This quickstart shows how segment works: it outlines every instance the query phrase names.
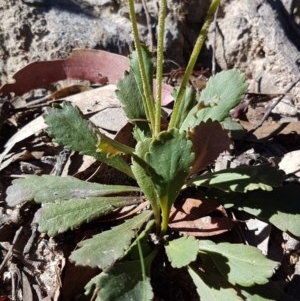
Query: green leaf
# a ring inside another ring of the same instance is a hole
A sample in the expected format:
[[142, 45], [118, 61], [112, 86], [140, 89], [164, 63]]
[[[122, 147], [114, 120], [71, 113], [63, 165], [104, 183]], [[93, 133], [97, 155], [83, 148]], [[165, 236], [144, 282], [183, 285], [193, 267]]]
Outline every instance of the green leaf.
[[162, 132], [156, 138], [143, 140], [136, 146], [136, 154], [133, 158], [133, 167], [132, 169], [140, 187], [147, 197], [150, 191], [152, 199], [149, 200], [154, 209], [155, 218], [157, 223], [159, 221], [158, 212], [158, 201], [162, 212], [162, 232], [166, 232], [168, 224], [170, 209], [185, 182], [190, 170], [195, 157], [192, 151], [192, 142], [186, 138], [186, 133], [180, 133], [176, 128], [171, 130]]
[[147, 165], [145, 161], [146, 154], [148, 153], [151, 142], [150, 138], [138, 142], [136, 146], [135, 151], [136, 155], [132, 156], [132, 166], [131, 166], [133, 173], [140, 188], [144, 194], [146, 198], [151, 204], [154, 214], [157, 225], [160, 223], [160, 209], [159, 198], [157, 193], [155, 189], [155, 186], [153, 182], [151, 177], [147, 171]]
[[238, 104], [246, 91], [247, 87], [244, 74], [234, 69], [233, 70], [223, 71], [212, 77], [208, 81], [205, 89], [201, 93], [199, 102], [190, 112], [183, 123], [180, 129], [182, 131], [188, 130], [188, 128], [193, 128], [201, 122], [210, 119], [221, 122], [229, 115], [230, 110]]
[[143, 104], [143, 97], [138, 86], [134, 75], [132, 69], [130, 72], [125, 74], [124, 78], [120, 80], [117, 84], [117, 88], [116, 95], [123, 105], [124, 112], [129, 119], [146, 119], [146, 115]]
[[245, 192], [259, 189], [269, 191], [273, 190], [273, 187], [281, 185], [284, 178], [284, 172], [273, 167], [268, 165], [261, 165], [259, 166], [239, 166], [239, 167], [222, 170], [218, 172], [206, 174], [202, 176], [196, 178], [192, 180], [192, 183], [197, 186], [204, 186], [209, 188], [213, 187], [227, 192], [231, 191], [236, 192], [240, 192], [245, 193]]
[[186, 138], [186, 133], [181, 133], [176, 129], [172, 129], [169, 131], [161, 132], [156, 139], [152, 140], [149, 148], [149, 152], [145, 155], [145, 160], [149, 167], [148, 171], [156, 188], [158, 194], [161, 198], [168, 197], [169, 206], [171, 206], [181, 189], [190, 170], [195, 157], [192, 151], [192, 142]]
[[201, 240], [199, 243], [199, 255], [201, 258], [201, 253], [203, 252], [211, 257], [221, 275], [233, 285], [237, 284], [248, 287], [257, 284], [264, 284], [268, 282], [273, 273], [273, 269], [277, 266], [277, 263], [266, 258], [257, 248], [240, 244], [221, 243], [217, 244], [208, 240]]
[[239, 201], [236, 205], [237, 208], [261, 218], [268, 219], [271, 223], [282, 231], [286, 231], [300, 238], [300, 200], [299, 202], [300, 188], [298, 185], [286, 185], [286, 186], [275, 188], [272, 192], [256, 191], [239, 196]]
[[70, 259], [79, 265], [94, 267], [99, 267], [100, 269], [104, 269], [112, 265], [113, 263], [124, 255], [129, 247], [132, 239], [136, 234], [136, 233], [142, 226], [150, 216], [152, 212], [146, 211], [126, 221], [122, 224], [114, 227], [110, 230], [98, 234], [89, 239], [83, 241], [78, 244], [80, 248], [76, 250], [71, 254]]
[[60, 233], [62, 233], [70, 229], [73, 230], [85, 222], [89, 222], [94, 219], [107, 214], [118, 208], [138, 203], [137, 198], [131, 197], [126, 197], [90, 197], [83, 199], [74, 199], [58, 201], [54, 203], [46, 203], [42, 208], [40, 216], [38, 220], [39, 228], [39, 232], [46, 232], [50, 236], [54, 236]]
[[115, 168], [132, 177], [132, 173], [130, 168], [123, 158], [121, 156], [117, 156], [108, 158], [106, 154], [104, 153], [97, 152], [98, 136], [97, 134], [98, 130], [87, 120], [86, 120], [77, 107], [73, 107], [70, 103], [64, 102], [61, 108], [51, 108], [44, 116], [45, 121], [48, 126], [48, 131], [55, 141], [69, 149], [80, 152], [82, 154], [92, 156], [98, 160], [107, 164]]
[[[146, 79], [149, 85], [151, 92], [150, 90], [151, 94], [153, 90], [153, 70], [152, 55], [150, 51], [148, 50], [146, 46], [142, 46], [141, 51], [142, 49], [142, 55], [146, 73]], [[141, 96], [144, 97], [145, 93], [144, 92], [141, 74], [140, 72], [140, 68], [138, 60], [138, 55], [137, 51], [133, 51], [129, 58], [131, 70], [132, 70]]]
[[193, 269], [189, 266], [188, 271], [193, 281], [196, 286], [198, 294], [202, 301], [245, 301], [240, 296], [239, 298], [237, 291], [224, 282], [224, 280], [219, 277], [215, 274], [206, 273], [202, 273]]
[[141, 264], [139, 260], [135, 260], [137, 261], [121, 262], [116, 264], [92, 279], [85, 287], [86, 294], [91, 294], [95, 289], [99, 290], [95, 301], [126, 301], [130, 300], [137, 301], [151, 301], [154, 297], [150, 281], [150, 275], [147, 275], [146, 280], [142, 274]]
[[41, 176], [29, 175], [24, 179], [18, 179], [13, 181], [11, 186], [7, 190], [7, 196], [6, 200], [9, 206], [14, 206], [22, 202], [34, 200], [37, 203], [43, 203], [54, 202], [58, 200], [68, 200], [74, 198], [82, 198], [104, 196], [128, 192], [138, 192], [141, 190], [137, 187], [117, 185], [102, 185], [102, 184], [86, 182], [72, 177], [62, 177], [46, 175]]
[[170, 241], [168, 245], [165, 246], [167, 256], [173, 268], [180, 268], [186, 266], [192, 262], [196, 260], [198, 254], [199, 244], [198, 240], [193, 237], [189, 236], [184, 236], [180, 238], [175, 240]]
[[[183, 97], [182, 102], [182, 106], [180, 109], [180, 114], [178, 118], [178, 128], [180, 128], [180, 127], [191, 110], [196, 104], [197, 103], [196, 98], [196, 92], [194, 88], [192, 87], [186, 87], [184, 96]], [[177, 90], [174, 96], [174, 99], [176, 99], [176, 95], [178, 91]]]

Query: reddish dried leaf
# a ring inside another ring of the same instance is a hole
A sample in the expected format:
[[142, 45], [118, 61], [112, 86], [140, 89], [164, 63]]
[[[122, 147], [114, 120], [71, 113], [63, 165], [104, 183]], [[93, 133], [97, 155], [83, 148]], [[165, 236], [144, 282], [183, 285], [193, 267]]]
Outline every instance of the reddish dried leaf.
[[[173, 87], [167, 84], [163, 83], [162, 86], [162, 104], [163, 106], [167, 106], [169, 104], [175, 100], [171, 94], [173, 90]], [[153, 87], [155, 87], [156, 82], [155, 83], [155, 78], [154, 81]], [[154, 95], [155, 93], [155, 88], [154, 89]]]
[[219, 122], [209, 120], [208, 122], [202, 123], [190, 131], [189, 136], [193, 143], [193, 151], [195, 154], [195, 161], [192, 168], [191, 175], [199, 171], [204, 168], [209, 164], [213, 162], [223, 151], [229, 150], [230, 142], [227, 132], [223, 130]]
[[[67, 79], [71, 79], [88, 80], [92, 82], [102, 84], [111, 83], [115, 83], [123, 77], [125, 71], [129, 69], [129, 61], [127, 57], [101, 50], [77, 49], [70, 54], [69, 58], [64, 60], [42, 61], [29, 64], [17, 72], [13, 77], [16, 82], [3, 85], [0, 89], [0, 95], [7, 95], [12, 92], [16, 95], [21, 95], [34, 89], [41, 88], [45, 88], [51, 83]], [[173, 88], [169, 85], [163, 83], [162, 90], [162, 104], [166, 105], [173, 101], [171, 94]]]
[[[227, 217], [225, 209], [212, 201], [200, 201], [202, 200], [187, 198], [181, 206], [176, 205], [176, 207], [173, 206], [171, 210], [169, 226], [172, 230], [179, 231], [191, 236], [200, 237], [204, 237], [218, 235], [228, 231], [233, 228], [234, 224], [232, 220]], [[218, 215], [224, 215], [219, 217], [208, 215], [212, 213], [218, 213]]]
[[17, 95], [21, 95], [33, 89], [47, 87], [50, 83], [66, 79], [73, 79], [88, 80], [95, 83], [106, 84], [108, 81], [114, 83], [122, 77], [125, 71], [129, 69], [129, 62], [127, 58], [123, 56], [100, 50], [77, 49], [72, 52], [69, 58], [63, 60], [45, 61], [32, 63], [15, 73], [13, 77], [15, 79], [15, 83], [3, 85], [0, 89], [0, 94], [2, 93], [6, 95], [13, 91]]

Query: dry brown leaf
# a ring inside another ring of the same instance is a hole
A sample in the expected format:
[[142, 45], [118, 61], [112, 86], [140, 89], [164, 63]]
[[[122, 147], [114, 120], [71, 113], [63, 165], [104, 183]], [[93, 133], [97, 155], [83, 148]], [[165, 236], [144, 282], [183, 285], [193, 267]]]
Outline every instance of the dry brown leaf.
[[[300, 135], [300, 121], [297, 121], [288, 123], [284, 123], [265, 121], [263, 125], [257, 129], [255, 130], [254, 134], [258, 139], [262, 139], [272, 135], [276, 135], [281, 134], [285, 135], [293, 133], [299, 135]], [[240, 121], [240, 124], [248, 131], [249, 131], [253, 130], [256, 126], [256, 125], [246, 121]]]
[[226, 132], [218, 122], [209, 120], [208, 122], [202, 123], [196, 127], [189, 133], [189, 137], [193, 142], [193, 151], [195, 154], [195, 161], [192, 168], [191, 175], [199, 171], [204, 168], [209, 164], [213, 162], [221, 153], [229, 149], [230, 144], [230, 140]]
[[[198, 199], [187, 198], [179, 207], [177, 204], [175, 208], [174, 205], [171, 209], [169, 226], [172, 230], [179, 231], [188, 235], [198, 237], [204, 237], [218, 235], [228, 231], [234, 227], [233, 221], [227, 217], [225, 209], [212, 201], [202, 201]], [[212, 212], [219, 213], [217, 214], [222, 216], [211, 216]]]
[[20, 151], [14, 154], [2, 163], [0, 167], [0, 171], [4, 169], [9, 165], [14, 162], [23, 160], [21, 161], [37, 160], [41, 159], [44, 154], [44, 152], [42, 151], [32, 151], [34, 152], [29, 151], [26, 149], [21, 149]]
[[0, 154], [0, 170], [4, 169], [4, 168], [8, 166], [5, 164], [1, 164], [6, 156], [15, 145], [17, 143], [46, 128], [46, 125], [42, 116], [40, 116], [30, 122], [26, 125], [9, 139], [5, 146], [5, 150]]

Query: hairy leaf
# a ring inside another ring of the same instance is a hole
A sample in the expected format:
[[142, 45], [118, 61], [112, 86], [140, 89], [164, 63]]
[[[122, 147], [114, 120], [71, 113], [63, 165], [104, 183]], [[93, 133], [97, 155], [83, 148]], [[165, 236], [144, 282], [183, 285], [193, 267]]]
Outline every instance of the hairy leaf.
[[199, 102], [190, 112], [183, 123], [180, 129], [183, 131], [194, 127], [200, 123], [209, 119], [220, 122], [229, 116], [229, 111], [239, 103], [247, 89], [247, 85], [245, 82], [245, 75], [234, 69], [233, 70], [223, 71], [210, 78], [205, 88], [201, 93]]
[[149, 272], [144, 279], [142, 272], [140, 260], [135, 260], [137, 261], [120, 262], [109, 268], [94, 278], [85, 286], [86, 294], [91, 294], [95, 288], [99, 290], [95, 301], [127, 301], [129, 300], [150, 301], [154, 298], [150, 280]]
[[139, 89], [135, 78], [132, 69], [130, 72], [125, 74], [124, 78], [118, 82], [117, 86], [118, 90], [116, 91], [116, 95], [123, 105], [124, 111], [126, 115], [129, 119], [146, 119], [146, 116], [143, 104], [143, 97]]
[[141, 190], [137, 187], [116, 185], [102, 185], [102, 184], [86, 182], [72, 177], [62, 177], [46, 175], [41, 176], [29, 175], [24, 179], [20, 179], [14, 180], [12, 185], [7, 190], [7, 196], [6, 201], [9, 206], [14, 206], [25, 201], [31, 201], [33, 200], [38, 203], [45, 203], [54, 202], [58, 200], [68, 200], [74, 198], [79, 198], [96, 197], [117, 194], [127, 192], [137, 192]]
[[201, 240], [199, 242], [200, 258], [201, 256], [201, 252], [208, 254], [212, 259], [221, 275], [233, 285], [238, 284], [244, 286], [251, 286], [255, 284], [264, 284], [268, 282], [273, 273], [273, 269], [276, 267], [277, 263], [266, 258], [257, 248], [240, 244], [221, 243], [217, 244], [211, 241], [205, 240]]
[[[143, 46], [141, 49], [142, 51], [142, 55], [144, 63], [146, 75], [146, 79], [148, 82], [151, 91], [150, 91], [152, 94], [153, 80], [153, 72], [152, 55], [147, 48], [147, 47]], [[129, 58], [131, 70], [132, 70], [139, 90], [143, 98], [145, 94], [144, 91], [142, 81], [139, 64], [137, 51], [134, 51]]]
[[98, 160], [107, 164], [123, 172], [132, 177], [132, 173], [129, 166], [121, 156], [117, 156], [108, 158], [106, 153], [97, 152], [97, 148], [98, 140], [97, 131], [88, 120], [85, 119], [77, 107], [73, 107], [70, 103], [64, 102], [61, 108], [53, 108], [43, 117], [48, 126], [48, 132], [54, 139], [58, 143], [72, 150], [80, 152], [82, 154], [93, 156]]
[[223, 283], [224, 281], [214, 274], [197, 272], [193, 268], [188, 268], [188, 271], [193, 281], [196, 286], [198, 294], [202, 301], [218, 301], [222, 300], [231, 301], [245, 301], [240, 296], [239, 298], [237, 291], [228, 285]]
[[89, 239], [82, 241], [79, 245], [80, 248], [73, 252], [70, 257], [76, 264], [93, 267], [99, 267], [100, 269], [104, 269], [112, 265], [117, 260], [123, 256], [130, 245], [132, 239], [136, 233], [142, 226], [150, 216], [152, 212], [146, 211], [126, 221], [122, 224], [114, 227], [110, 230], [98, 234]]
[[189, 236], [183, 236], [183, 237], [170, 241], [168, 245], [165, 247], [168, 258], [174, 268], [180, 268], [186, 266], [192, 262], [196, 260], [198, 253], [199, 248], [199, 244], [198, 240], [193, 237]]
[[157, 138], [152, 141], [149, 148], [149, 152], [145, 155], [145, 160], [149, 167], [148, 171], [156, 188], [157, 192], [161, 199], [167, 196], [168, 202], [168, 206], [171, 206], [181, 189], [189, 172], [195, 157], [192, 151], [192, 145], [191, 141], [187, 139], [185, 133], [181, 133], [176, 129], [171, 129], [170, 131], [162, 132], [159, 134]]
[[94, 219], [107, 214], [118, 208], [138, 203], [137, 199], [133, 197], [89, 197], [82, 199], [74, 199], [58, 201], [54, 203], [47, 203], [42, 207], [40, 217], [38, 220], [39, 228], [39, 232], [47, 232], [49, 236], [54, 236], [60, 233], [62, 233], [70, 229], [72, 230], [84, 223], [89, 222]]
[[231, 191], [236, 192], [245, 192], [259, 189], [263, 190], [270, 191], [276, 186], [279, 186], [283, 180], [284, 176], [284, 172], [273, 167], [268, 165], [260, 165], [258, 166], [239, 166], [239, 167], [222, 170], [218, 172], [206, 174], [202, 176], [195, 178], [192, 183], [197, 186], [205, 186], [210, 188], [213, 187], [227, 192]]

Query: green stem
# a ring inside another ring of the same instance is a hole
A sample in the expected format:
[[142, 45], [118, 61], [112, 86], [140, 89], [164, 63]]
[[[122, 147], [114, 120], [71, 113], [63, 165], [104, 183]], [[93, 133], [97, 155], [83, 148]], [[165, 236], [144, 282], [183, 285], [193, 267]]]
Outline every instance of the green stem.
[[161, 206], [161, 212], [162, 216], [161, 229], [160, 237], [162, 238], [166, 233], [168, 228], [169, 219], [170, 211], [170, 207], [168, 204], [168, 197], [166, 196], [160, 200]]
[[132, 27], [134, 39], [135, 47], [138, 55], [138, 59], [141, 76], [142, 80], [144, 93], [144, 106], [147, 118], [149, 121], [152, 129], [154, 129], [155, 121], [155, 110], [154, 106], [153, 93], [151, 89], [147, 80], [146, 74], [145, 67], [142, 54], [142, 48], [139, 39], [137, 24], [135, 13], [134, 0], [128, 0], [129, 4], [129, 8], [130, 16]]
[[159, 4], [159, 8], [158, 31], [158, 35], [157, 54], [156, 77], [156, 104], [155, 109], [156, 107], [155, 120], [155, 128], [154, 135], [156, 136], [159, 134], [161, 126], [161, 114], [162, 92], [162, 83], [163, 65], [164, 43], [165, 18], [166, 17], [167, 5], [167, 1], [165, 0], [160, 0]]
[[176, 98], [174, 107], [169, 125], [169, 129], [178, 127], [179, 118], [180, 110], [182, 103], [183, 95], [184, 97], [186, 87], [189, 81], [189, 79], [192, 73], [199, 54], [204, 42], [207, 35], [208, 30], [216, 12], [221, 0], [212, 0], [212, 1], [207, 14], [203, 25], [196, 42], [189, 61], [182, 81]]

